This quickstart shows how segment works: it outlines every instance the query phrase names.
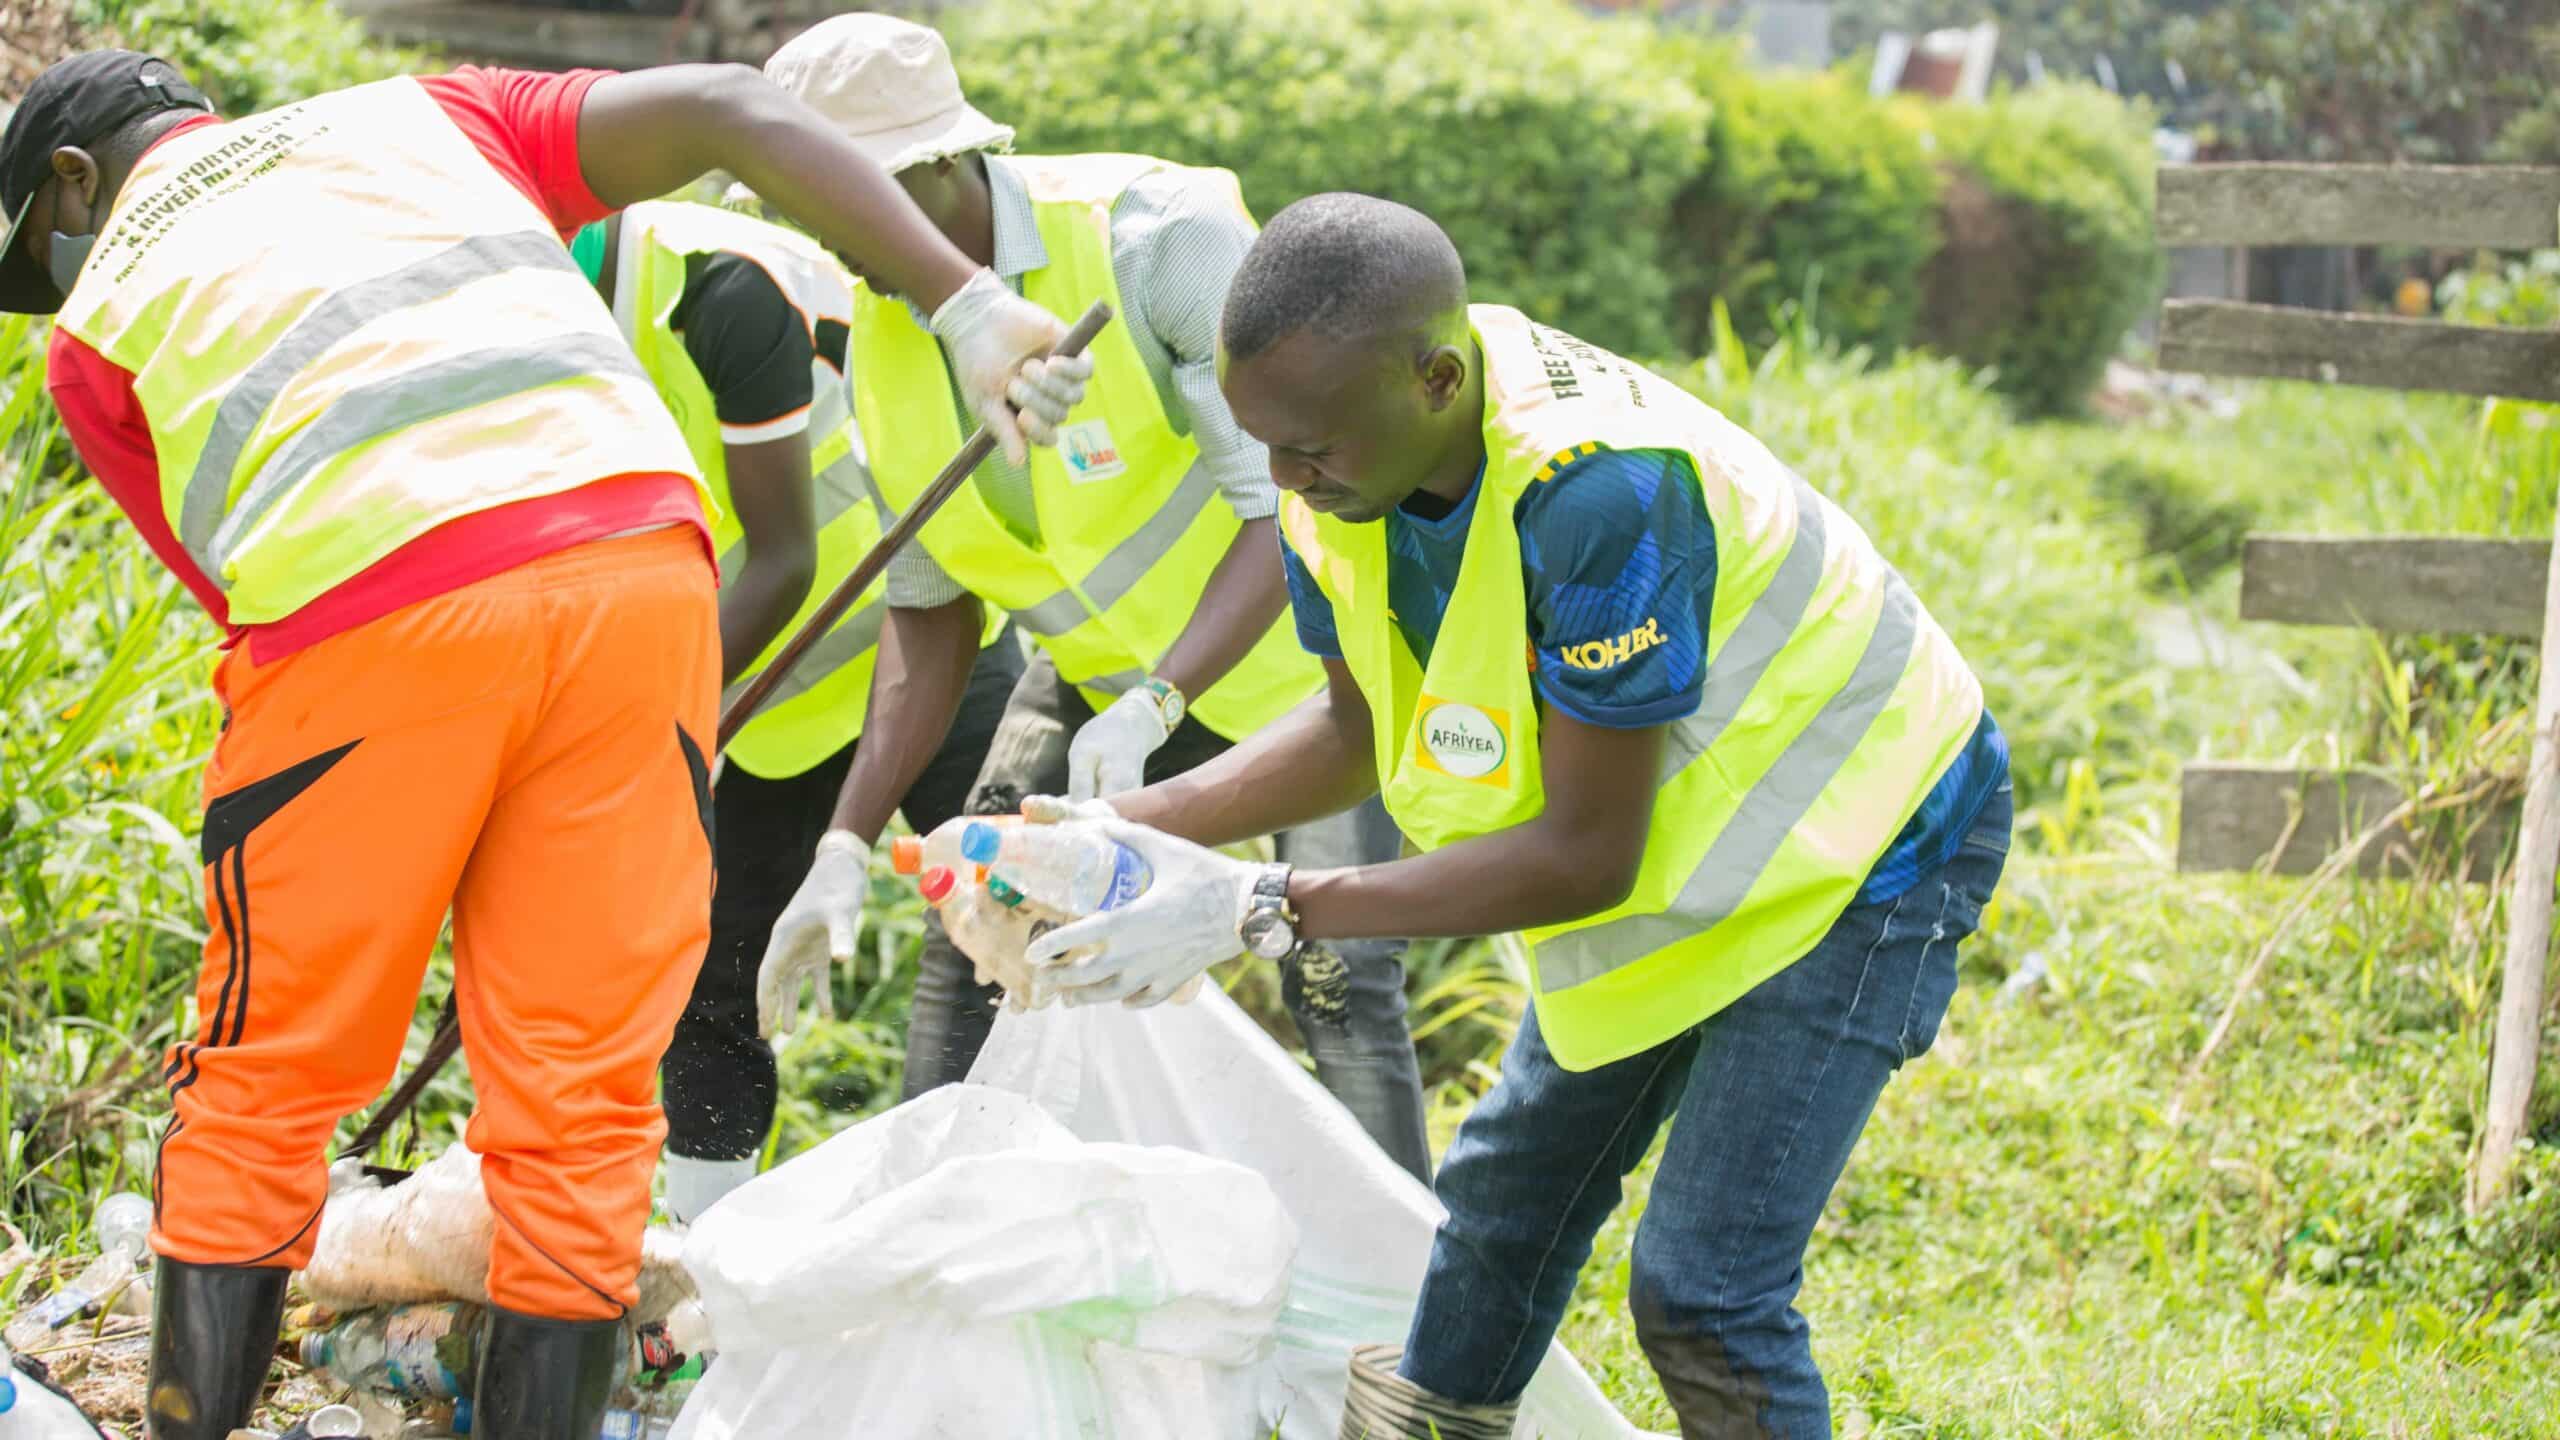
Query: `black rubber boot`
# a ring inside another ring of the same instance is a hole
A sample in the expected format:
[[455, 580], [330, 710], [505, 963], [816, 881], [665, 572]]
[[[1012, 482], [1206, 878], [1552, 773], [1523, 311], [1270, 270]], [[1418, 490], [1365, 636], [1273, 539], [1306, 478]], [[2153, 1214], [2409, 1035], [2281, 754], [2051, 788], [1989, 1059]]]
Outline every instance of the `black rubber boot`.
[[161, 1258], [156, 1265], [152, 1343], [148, 1374], [147, 1435], [153, 1440], [226, 1440], [234, 1429], [248, 1426], [276, 1349], [290, 1272], [284, 1268], [198, 1265]]
[[566, 1321], [527, 1316], [492, 1307], [484, 1334], [473, 1411], [473, 1434], [493, 1440], [595, 1440], [627, 1346], [620, 1321]]

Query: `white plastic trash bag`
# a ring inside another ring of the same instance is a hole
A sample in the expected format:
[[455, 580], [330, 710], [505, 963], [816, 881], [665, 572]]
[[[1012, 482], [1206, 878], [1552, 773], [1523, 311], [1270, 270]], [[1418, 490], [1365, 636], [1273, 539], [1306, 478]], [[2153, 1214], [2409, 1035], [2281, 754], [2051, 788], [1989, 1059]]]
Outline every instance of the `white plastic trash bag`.
[[[304, 1290], [316, 1303], [340, 1312], [380, 1305], [454, 1300], [486, 1304], [490, 1249], [496, 1221], [483, 1189], [481, 1157], [459, 1142], [405, 1179], [389, 1187], [363, 1174], [361, 1165], [343, 1160], [334, 1168], [312, 1260], [300, 1276]], [[660, 1226], [644, 1231], [638, 1302], [629, 1318], [643, 1324], [660, 1319], [691, 1294], [675, 1232]]]
[[482, 1188], [480, 1157], [458, 1142], [401, 1182], [387, 1187], [364, 1174], [357, 1163], [343, 1160], [332, 1172], [332, 1190], [324, 1206], [314, 1254], [301, 1278], [306, 1293], [321, 1305], [339, 1311], [415, 1301], [486, 1300], [489, 1256], [495, 1221]]
[[[1404, 1341], [1442, 1208], [1427, 1188], [1387, 1159], [1342, 1106], [1214, 987], [1195, 1004], [1132, 1009], [1112, 1005], [1003, 1013], [971, 1075], [972, 1082], [1032, 1097], [1084, 1141], [1176, 1146], [1246, 1166], [1263, 1176], [1297, 1225], [1299, 1238], [1272, 1360], [1260, 1372], [1256, 1425], [1215, 1435], [1337, 1440], [1350, 1351], [1356, 1343]], [[1641, 1434], [1619, 1415], [1567, 1351], [1553, 1344], [1524, 1397], [1517, 1440], [1627, 1440]], [[1235, 1234], [1213, 1216], [1199, 1222]]]
[[[702, 1217], [685, 1249], [720, 1354], [681, 1414], [672, 1440], [811, 1435], [1047, 1440], [1337, 1440], [1351, 1347], [1404, 1339], [1441, 1211], [1427, 1189], [1387, 1160], [1344, 1109], [1221, 993], [1191, 1005], [1004, 1012], [970, 1078], [872, 1119], [734, 1192]], [[1515, 1440], [1633, 1440], [1637, 1435], [1561, 1346], [1552, 1346], [1526, 1394]]]
[[687, 1402], [672, 1440], [808, 1435], [1094, 1440], [1186, 1440], [1254, 1434], [1256, 1400], [1287, 1290], [1299, 1231], [1262, 1177], [1235, 1163], [1164, 1147], [1084, 1143], [1023, 1096], [965, 1084], [945, 1088], [862, 1124], [735, 1191], [700, 1218], [685, 1247], [719, 1356]]

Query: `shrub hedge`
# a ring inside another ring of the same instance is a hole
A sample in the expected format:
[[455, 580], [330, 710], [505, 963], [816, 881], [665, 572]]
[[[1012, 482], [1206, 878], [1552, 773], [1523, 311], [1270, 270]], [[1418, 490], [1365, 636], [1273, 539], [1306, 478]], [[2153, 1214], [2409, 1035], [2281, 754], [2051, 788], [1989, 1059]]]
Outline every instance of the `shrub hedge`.
[[[1350, 189], [1385, 195], [1431, 213], [1460, 245], [1478, 297], [1519, 305], [1618, 350], [1656, 357], [1705, 349], [1717, 299], [1746, 340], [1762, 341], [1800, 318], [1837, 343], [1891, 352], [1915, 339], [1996, 372], [1995, 384], [2033, 412], [2073, 409], [2158, 284], [2147, 134], [2140, 114], [2088, 86], [2044, 85], [1977, 107], [1885, 106], [1844, 77], [1752, 71], [1731, 46], [1636, 19], [1598, 19], [1558, 0], [1291, 0], [989, 0], [946, 15], [970, 96], [1036, 151], [1135, 150], [1234, 169], [1259, 216], [1318, 190]], [[235, 115], [432, 63], [425, 55], [374, 44], [324, 0], [75, 0], [87, 28], [167, 55]]]
[[1464, 253], [1477, 296], [1553, 316], [1599, 343], [1644, 354], [1668, 354], [1677, 344], [1667, 252], [1675, 201], [1705, 163], [1709, 105], [1651, 54], [1655, 34], [1640, 21], [1596, 21], [1552, 0], [1290, 0], [994, 0], [949, 14], [954, 49], [972, 102], [1018, 130], [1025, 151], [1133, 150], [1234, 169], [1258, 217], [1312, 192], [1355, 189], [1408, 203], [1439, 220]]
[[1775, 335], [1785, 306], [1803, 307], [1819, 334], [1845, 347], [1865, 346], [1888, 355], [1908, 344], [1919, 307], [1919, 280], [1937, 244], [1938, 180], [1921, 136], [1840, 75], [1752, 72], [1734, 46], [1686, 40], [1687, 76], [1715, 106], [1708, 166], [1682, 199], [1672, 263], [1679, 303], [1680, 338], [1687, 349], [1702, 353], [1709, 341], [1712, 301], [1723, 299], [1741, 336], [1757, 350]]
[[328, 0], [81, 0], [77, 13], [85, 27], [167, 59], [200, 86], [225, 114], [242, 115], [391, 75], [424, 72], [435, 62], [425, 53], [370, 42], [361, 22], [334, 9]]
[[2141, 114], [2100, 89], [2078, 83], [2048, 83], [2000, 97], [1987, 106], [1906, 107], [1901, 112], [1921, 126], [1949, 171], [1945, 245], [1930, 265], [1920, 340], [1947, 354], [1997, 371], [1996, 385], [2032, 414], [2077, 411], [2133, 323], [2159, 292], [2164, 264], [2153, 234], [2154, 156]]

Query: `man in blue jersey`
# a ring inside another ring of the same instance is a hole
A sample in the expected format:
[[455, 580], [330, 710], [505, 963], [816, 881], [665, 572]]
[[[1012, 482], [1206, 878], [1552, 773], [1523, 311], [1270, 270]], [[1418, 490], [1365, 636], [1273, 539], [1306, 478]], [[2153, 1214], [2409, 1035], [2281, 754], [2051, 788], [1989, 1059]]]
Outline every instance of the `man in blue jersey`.
[[[1697, 713], [1705, 690], [1704, 637], [1709, 633], [1717, 575], [1714, 533], [1689, 456], [1667, 450], [1605, 450], [1559, 465], [1550, 482], [1533, 487], [1514, 506], [1536, 654], [1536, 687], [1542, 703], [1588, 725], [1625, 730], [1666, 725]], [[1461, 565], [1478, 492], [1473, 485], [1455, 501], [1418, 488], [1383, 515], [1390, 558], [1389, 610], [1397, 631], [1418, 661], [1428, 665]], [[2008, 747], [1987, 710], [1973, 736], [1866, 879], [1861, 900], [1890, 900], [1952, 855], [1993, 791], [2008, 784]], [[1321, 658], [1343, 659], [1332, 609], [1297, 553], [1284, 547], [1282, 559], [1301, 645]]]
[[[1447, 1211], [1405, 1345], [1354, 1351], [1346, 1436], [1505, 1435], [1626, 1176], [1669, 1128], [1634, 1245], [1628, 1296], [1637, 1334], [1690, 1440], [1829, 1435], [1829, 1399], [1795, 1301], [1808, 1239], [1885, 1083], [1932, 1044], [1956, 984], [1956, 945], [1975, 928], [2003, 868], [2012, 818], [2006, 746], [1964, 658], [1854, 521], [1732, 422], [1654, 374], [1507, 307], [1471, 305], [1455, 247], [1425, 216], [1372, 197], [1331, 194], [1275, 215], [1240, 268], [1222, 319], [1222, 385], [1240, 425], [1270, 448], [1296, 632], [1329, 672], [1324, 694], [1191, 773], [1110, 801], [1114, 816], [1043, 799], [1028, 808], [1089, 838], [1137, 850], [1154, 880], [1132, 903], [1046, 932], [1026, 952], [1068, 1003], [1152, 1002], [1237, 951], [1278, 959], [1304, 941], [1521, 932], [1534, 1000], [1493, 1089], [1460, 1128], [1436, 1182]], [[1310, 871], [1240, 862], [1209, 849], [1376, 793], [1421, 853], [1391, 863]]]

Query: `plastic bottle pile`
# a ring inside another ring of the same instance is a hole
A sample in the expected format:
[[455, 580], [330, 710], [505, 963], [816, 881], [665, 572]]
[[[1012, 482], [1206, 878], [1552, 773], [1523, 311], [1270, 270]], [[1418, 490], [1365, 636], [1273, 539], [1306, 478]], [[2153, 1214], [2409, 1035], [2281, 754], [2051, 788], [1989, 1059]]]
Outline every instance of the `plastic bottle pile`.
[[[946, 932], [975, 965], [978, 982], [1002, 985], [1009, 1009], [1038, 1008], [1048, 1000], [1039, 972], [1024, 957], [1025, 947], [1040, 934], [1073, 919], [1124, 907], [1145, 893], [1154, 878], [1146, 859], [1114, 840], [1061, 826], [1025, 824], [1017, 817], [958, 817], [924, 837], [903, 837], [893, 844], [893, 869], [917, 877], [920, 892], [942, 918]], [[1169, 999], [1184, 1004], [1198, 995], [1206, 977], [1194, 977]], [[1071, 952], [1056, 963], [1073, 965], [1081, 952]]]
[[[463, 1302], [437, 1302], [375, 1308], [339, 1316], [307, 1308], [297, 1316], [300, 1358], [305, 1367], [353, 1390], [362, 1407], [377, 1417], [398, 1413], [402, 1440], [472, 1435], [471, 1395], [476, 1381], [483, 1308]], [[648, 1440], [665, 1435], [704, 1368], [702, 1356], [679, 1351], [663, 1326], [648, 1326], [633, 1334], [615, 1383], [615, 1402], [604, 1418], [598, 1440]], [[375, 1422], [356, 1434], [394, 1433]]]
[[102, 1201], [93, 1217], [92, 1231], [101, 1253], [71, 1280], [45, 1299], [21, 1311], [1, 1339], [18, 1352], [45, 1349], [58, 1333], [83, 1320], [94, 1319], [111, 1306], [125, 1315], [149, 1313], [149, 1279], [140, 1269], [148, 1254], [153, 1212], [151, 1200], [135, 1193], [116, 1193]]

